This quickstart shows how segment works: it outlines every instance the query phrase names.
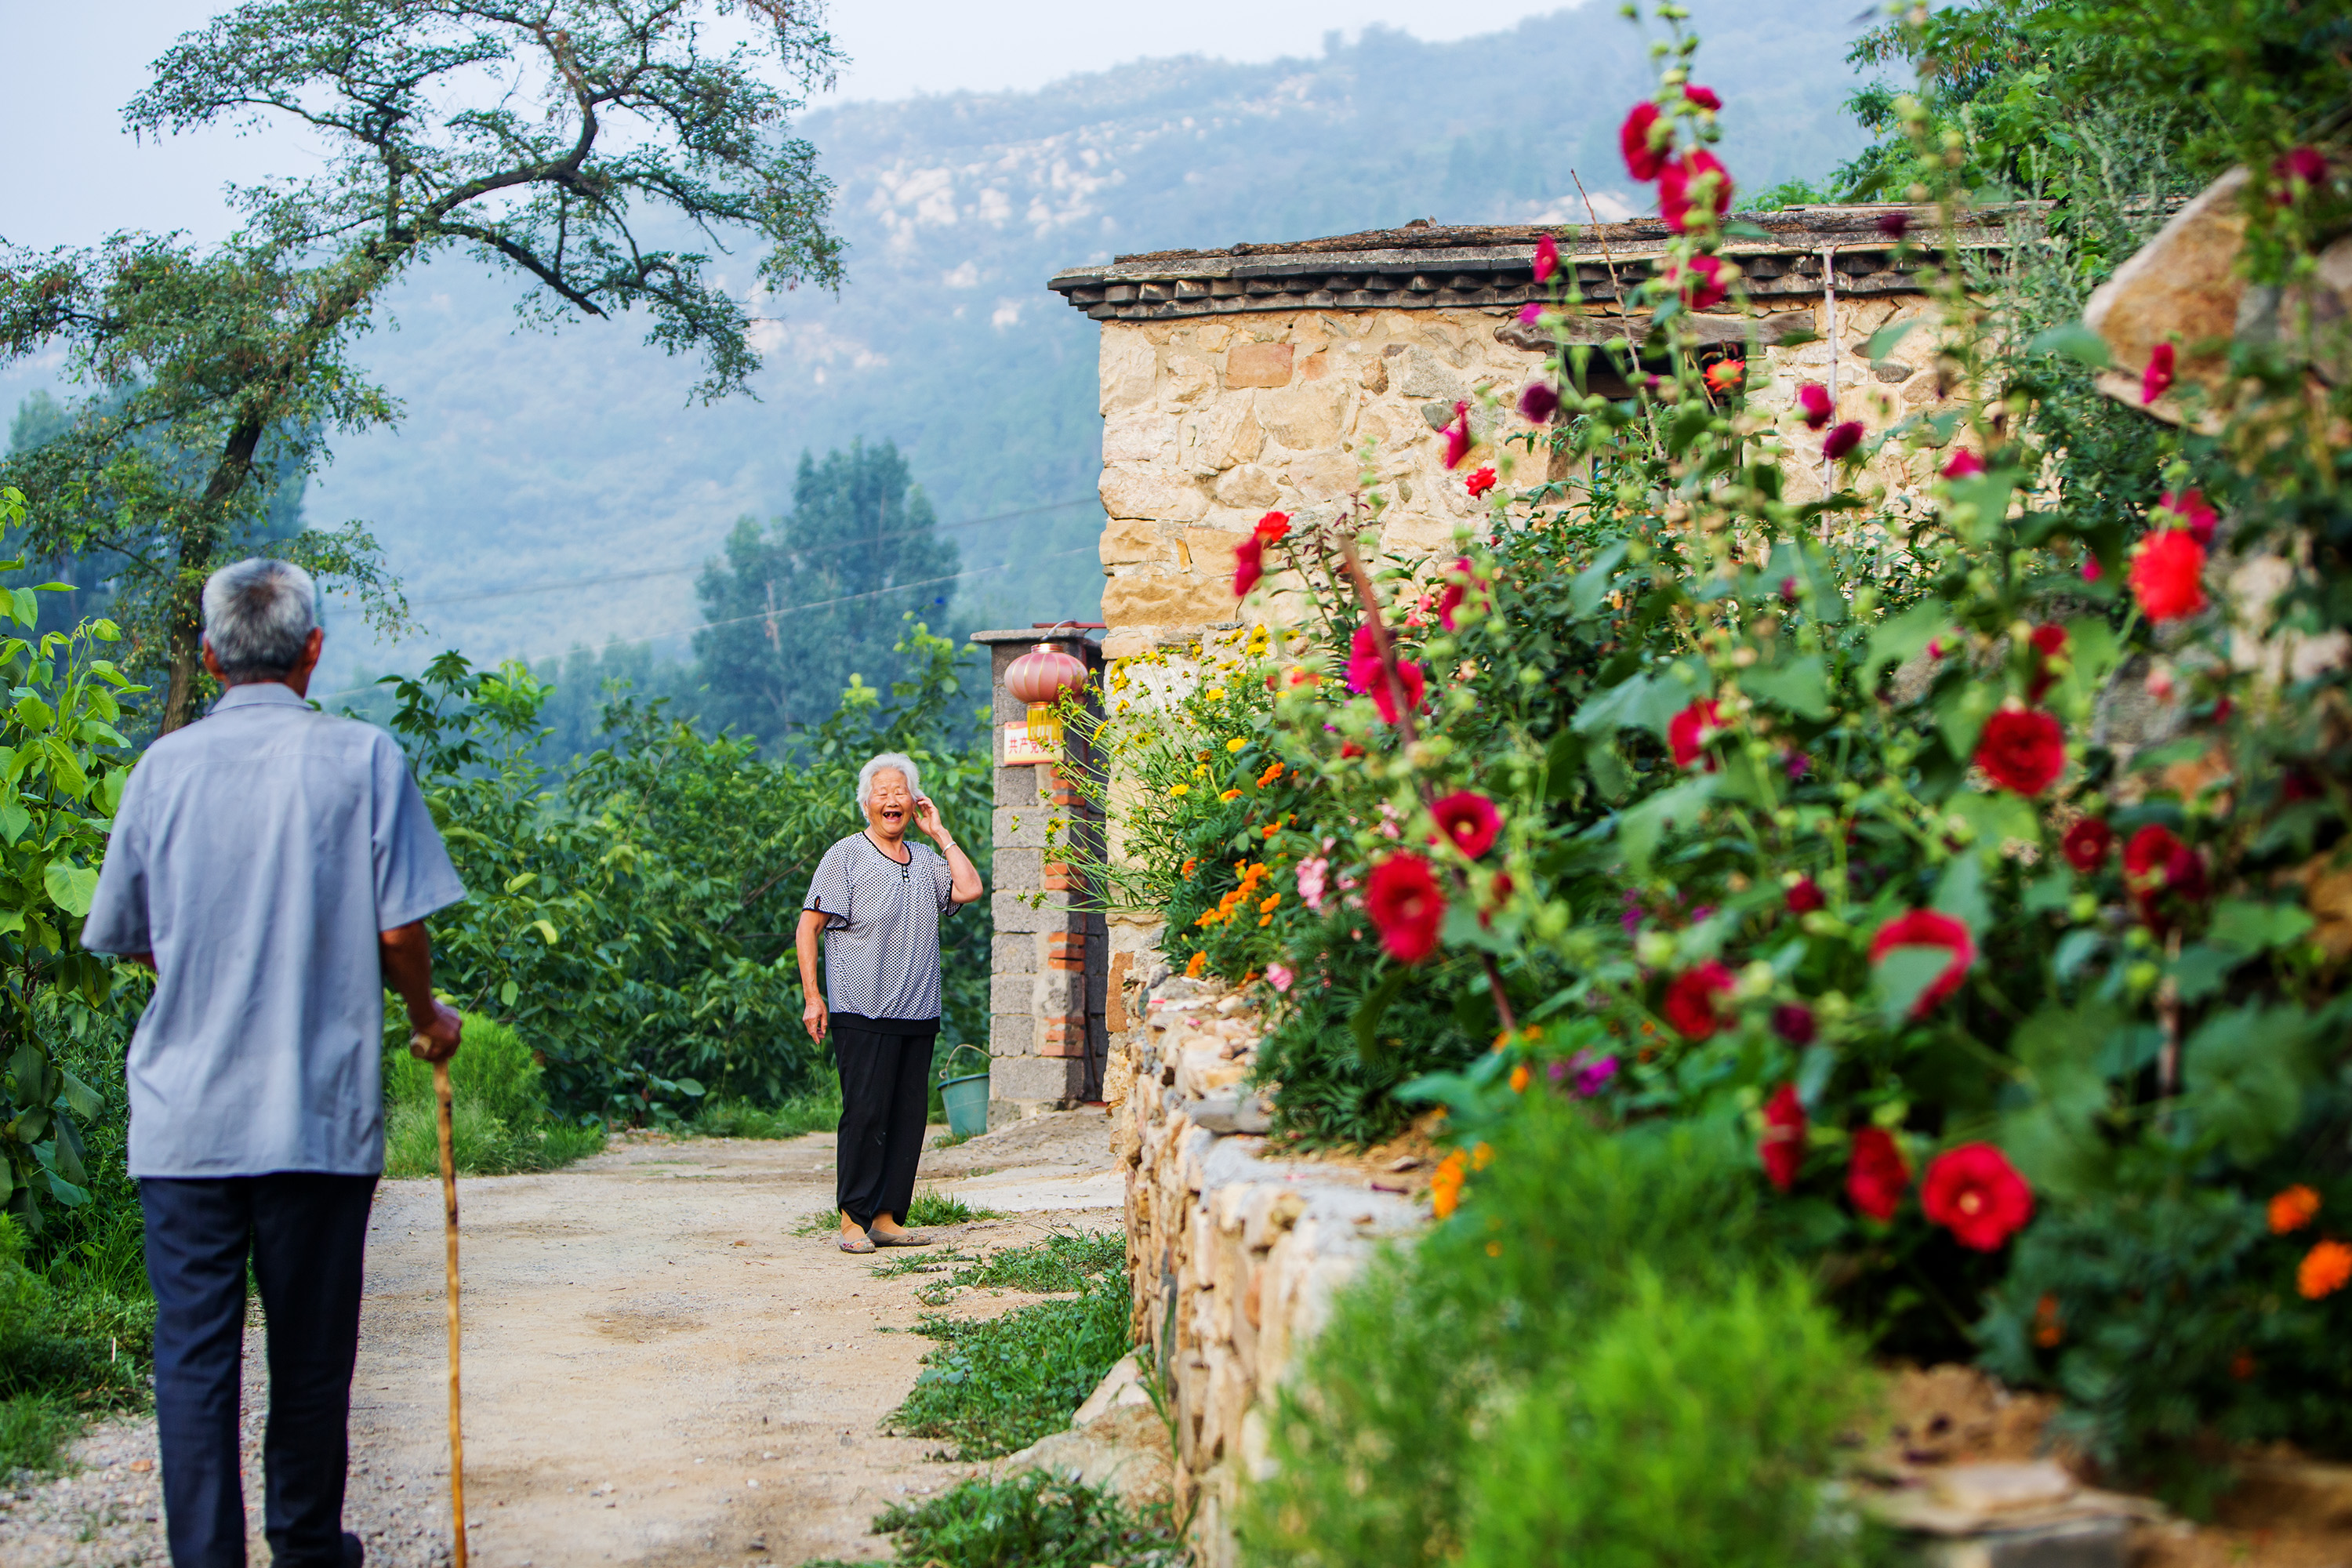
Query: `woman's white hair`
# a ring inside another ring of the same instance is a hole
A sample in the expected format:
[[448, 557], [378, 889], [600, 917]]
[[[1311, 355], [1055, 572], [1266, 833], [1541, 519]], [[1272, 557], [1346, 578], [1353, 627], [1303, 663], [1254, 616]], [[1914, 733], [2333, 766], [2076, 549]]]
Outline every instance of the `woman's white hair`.
[[882, 753], [875, 756], [863, 765], [858, 775], [856, 798], [858, 809], [863, 815], [872, 800], [874, 776], [883, 771], [900, 772], [910, 799], [920, 795], [918, 768], [911, 759], [902, 753]]

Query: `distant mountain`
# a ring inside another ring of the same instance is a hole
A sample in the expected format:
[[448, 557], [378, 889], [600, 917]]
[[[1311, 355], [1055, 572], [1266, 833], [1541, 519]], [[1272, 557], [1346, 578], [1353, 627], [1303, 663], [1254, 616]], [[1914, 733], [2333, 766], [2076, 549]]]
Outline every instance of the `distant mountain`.
[[[1618, 121], [1652, 79], [1646, 34], [1595, 4], [1458, 43], [1431, 44], [1377, 29], [1318, 58], [1240, 66], [1196, 56], [1149, 61], [1023, 93], [935, 96], [820, 110], [803, 123], [836, 189], [849, 279], [840, 293], [769, 300], [760, 398], [689, 405], [692, 367], [642, 346], [628, 321], [520, 331], [505, 286], [453, 259], [403, 286], [362, 355], [408, 411], [397, 432], [346, 439], [307, 500], [313, 524], [371, 521], [429, 632], [392, 647], [367, 647], [353, 615], [341, 617], [328, 677], [415, 664], [446, 645], [488, 658], [664, 633], [655, 653], [683, 659], [699, 614], [691, 584], [739, 515], [782, 510], [799, 455], [866, 438], [896, 440], [944, 524], [1024, 514], [954, 531], [965, 572], [953, 608], [964, 625], [1092, 616], [1099, 599], [1096, 326], [1043, 288], [1052, 270], [1124, 252], [1292, 239], [1433, 216], [1443, 222], [1581, 220], [1574, 171], [1605, 218], [1639, 205], [1614, 146]], [[1706, 38], [1696, 74], [1724, 96], [1725, 160], [1747, 190], [1823, 173], [1862, 141], [1839, 107], [1854, 82], [1841, 57], [1868, 12], [1786, 0], [1696, 0], [1694, 24]]]

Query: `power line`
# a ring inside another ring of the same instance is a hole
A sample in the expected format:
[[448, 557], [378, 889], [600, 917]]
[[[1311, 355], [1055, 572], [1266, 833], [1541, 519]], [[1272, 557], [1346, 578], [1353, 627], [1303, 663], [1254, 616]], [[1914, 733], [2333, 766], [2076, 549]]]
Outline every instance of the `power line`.
[[[669, 628], [639, 636], [617, 637], [593, 646], [576, 645], [563, 653], [580, 652], [601, 653], [612, 647], [655, 641], [671, 637], [766, 619], [773, 616], [898, 595], [911, 589], [963, 580], [1006, 570], [1013, 564], [1010, 562], [945, 576], [897, 584], [890, 587], [794, 605], [780, 605], [772, 611]], [[379, 689], [379, 681], [327, 694], [313, 700], [322, 702]], [[1028, 558], [1024, 563], [1055, 559], [1098, 551], [1099, 545], [1093, 544]], [[555, 653], [519, 656], [519, 661], [528, 666], [564, 656]]]
[[[582, 588], [701, 571], [708, 562], [670, 567], [639, 569], [583, 578], [541, 580], [493, 589], [474, 591], [417, 601], [416, 609], [572, 588]], [[814, 557], [850, 549], [870, 548], [879, 543], [974, 528], [1098, 501], [1097, 497], [1087, 496], [950, 524], [936, 524], [929, 530], [909, 530], [897, 533], [793, 552], [799, 557]]]

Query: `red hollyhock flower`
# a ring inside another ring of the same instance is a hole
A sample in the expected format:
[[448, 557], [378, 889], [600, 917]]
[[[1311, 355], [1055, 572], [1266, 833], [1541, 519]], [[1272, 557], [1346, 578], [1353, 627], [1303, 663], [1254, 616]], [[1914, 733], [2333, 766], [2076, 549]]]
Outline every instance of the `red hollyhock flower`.
[[1446, 574], [1444, 585], [1438, 596], [1436, 610], [1441, 625], [1448, 631], [1455, 629], [1455, 613], [1465, 600], [1470, 588], [1475, 582], [1475, 567], [1467, 558], [1457, 558]]
[[1770, 1097], [1762, 1111], [1766, 1128], [1759, 1142], [1759, 1152], [1767, 1174], [1774, 1187], [1784, 1194], [1791, 1190], [1802, 1166], [1807, 1124], [1806, 1113], [1792, 1085], [1783, 1083]]
[[2173, 526], [2185, 527], [2200, 546], [2210, 549], [2219, 516], [2197, 488], [2179, 492], [2168, 491], [2159, 499], [2158, 509], [2172, 514], [2174, 521]]
[[2200, 583], [2207, 552], [2186, 529], [2166, 529], [2147, 536], [2133, 557], [2127, 579], [2142, 613], [2157, 623], [2182, 618], [2203, 610], [2208, 602]]
[[2039, 795], [2060, 776], [2065, 763], [2063, 730], [2054, 717], [2040, 709], [2003, 709], [1991, 715], [1982, 729], [1974, 759], [1999, 787], [2027, 796]]
[[1734, 182], [1719, 161], [1706, 151], [1694, 151], [1662, 170], [1659, 178], [1661, 216], [1669, 228], [1677, 233], [1687, 232], [1694, 208], [1704, 202], [1712, 220], [1719, 220], [1729, 209], [1734, 195]]
[[1800, 916], [1823, 909], [1827, 900], [1820, 887], [1811, 877], [1804, 877], [1786, 890], [1785, 905], [1790, 913]]
[[1474, 498], [1482, 496], [1494, 488], [1498, 479], [1496, 471], [1491, 466], [1482, 466], [1465, 479], [1465, 487], [1469, 494]]
[[1832, 460], [1843, 459], [1853, 451], [1862, 442], [1864, 431], [1863, 424], [1858, 421], [1848, 421], [1836, 426], [1830, 430], [1823, 442], [1822, 456]]
[[2144, 405], [2152, 404], [2173, 384], [2176, 375], [2177, 349], [2173, 343], [2168, 342], [2156, 344], [2143, 374], [2142, 399]]
[[1834, 412], [1834, 405], [1827, 388], [1819, 382], [1804, 382], [1797, 389], [1798, 403], [1808, 428], [1819, 430], [1828, 424]]
[[1979, 1251], [1995, 1251], [2031, 1219], [2034, 1209], [2032, 1190], [1997, 1147], [1986, 1142], [1972, 1142], [1946, 1151], [1930, 1163], [1922, 1186], [1922, 1205], [1929, 1221], [1948, 1227], [1962, 1245]]
[[1263, 576], [1263, 542], [1255, 533], [1242, 540], [1234, 548], [1235, 568], [1234, 582], [1234, 594], [1237, 598], [1244, 596]]
[[1722, 101], [1712, 89], [1704, 86], [1691, 84], [1685, 87], [1684, 95], [1686, 101], [1702, 110], [1709, 112], [1719, 111]]
[[1717, 1033], [1724, 1021], [1715, 1006], [1715, 996], [1735, 990], [1735, 977], [1719, 963], [1709, 961], [1675, 977], [1667, 987], [1661, 1006], [1666, 1020], [1682, 1035], [1694, 1041], [1704, 1041]]
[[1418, 963], [1434, 952], [1447, 902], [1428, 860], [1418, 855], [1405, 850], [1390, 856], [1374, 868], [1366, 882], [1365, 910], [1379, 933], [1381, 946], [1390, 955], [1407, 964]]
[[1658, 178], [1664, 163], [1664, 153], [1652, 145], [1652, 134], [1660, 119], [1660, 112], [1655, 103], [1646, 100], [1635, 105], [1621, 126], [1620, 140], [1622, 152], [1632, 177], [1638, 181], [1646, 182]]
[[1986, 471], [1986, 465], [1980, 455], [1968, 448], [1959, 448], [1941, 469], [1943, 478], [1954, 480], [1982, 474]]
[[1358, 626], [1351, 638], [1349, 659], [1347, 671], [1348, 689], [1353, 694], [1364, 694], [1381, 683], [1381, 664], [1371, 625], [1368, 622]]
[[2080, 873], [2090, 874], [2103, 866], [2114, 847], [2115, 836], [2109, 824], [2102, 818], [2085, 816], [2075, 821], [2065, 832], [2062, 839], [2062, 853], [2073, 868]]
[[[1720, 721], [1718, 706], [1715, 701], [1703, 700], [1693, 703], [1670, 720], [1668, 729], [1668, 742], [1676, 766], [1687, 768], [1703, 757], [1707, 742], [1724, 728]], [[1706, 757], [1706, 771], [1716, 771], [1714, 759]]]
[[1889, 239], [1899, 244], [1906, 237], [1911, 220], [1908, 212], [1897, 210], [1880, 214], [1875, 220], [1875, 226], [1881, 234]]
[[1846, 1194], [1858, 1211], [1882, 1222], [1892, 1220], [1912, 1175], [1893, 1136], [1875, 1125], [1859, 1129], [1853, 1136], [1851, 1159], [1846, 1182]]
[[1362, 757], [1367, 754], [1364, 748], [1352, 741], [1343, 742], [1339, 754], [1341, 760], [1347, 760]]
[[1777, 1036], [1791, 1045], [1801, 1047], [1811, 1044], [1816, 1036], [1816, 1019], [1811, 1009], [1801, 1004], [1789, 1003], [1776, 1005], [1769, 1017], [1770, 1027]]
[[1694, 257], [1685, 268], [1670, 270], [1668, 276], [1685, 305], [1692, 310], [1704, 310], [1722, 302], [1728, 295], [1728, 280], [1725, 274], [1725, 265], [1719, 258], [1710, 255]]
[[1474, 859], [1483, 857], [1492, 846], [1502, 826], [1499, 814], [1490, 799], [1475, 792], [1460, 791], [1433, 801], [1431, 810], [1439, 828], [1467, 857]]
[[1456, 401], [1454, 421], [1446, 426], [1443, 433], [1444, 439], [1444, 465], [1449, 468], [1455, 468], [1467, 454], [1473, 444], [1469, 427], [1468, 406], [1466, 401]]
[[2050, 661], [2063, 653], [2068, 644], [2068, 635], [2063, 627], [2053, 623], [2046, 623], [2033, 628], [2029, 637], [2034, 652], [2034, 672], [2029, 686], [2029, 701], [2037, 704], [2057, 677], [2050, 668]]
[[[1422, 668], [1412, 659], [1399, 659], [1396, 666], [1399, 685], [1402, 687], [1406, 710], [1417, 712], [1422, 708], [1425, 690], [1425, 680]], [[1395, 694], [1389, 682], [1381, 679], [1372, 686], [1371, 694], [1382, 720], [1392, 726], [1400, 722]]]
[[2149, 825], [2139, 829], [2126, 845], [2123, 855], [2124, 870], [2143, 922], [2157, 931], [2169, 931], [2179, 906], [2202, 903], [2210, 891], [2204, 858], [2162, 825]]
[[1546, 282], [1559, 268], [1559, 258], [1557, 245], [1553, 236], [1547, 234], [1539, 237], [1535, 248], [1533, 259], [1533, 277], [1538, 283]]
[[1719, 396], [1727, 395], [1744, 384], [1745, 374], [1744, 359], [1725, 359], [1709, 365], [1704, 373], [1705, 384], [1710, 392]]
[[1254, 536], [1263, 543], [1273, 543], [1286, 537], [1290, 531], [1290, 520], [1287, 514], [1277, 510], [1271, 510], [1259, 519], [1253, 530]]
[[1520, 415], [1530, 423], [1539, 425], [1548, 423], [1559, 407], [1560, 399], [1555, 387], [1548, 381], [1538, 381], [1528, 384], [1523, 391], [1517, 405]]
[[2316, 148], [2305, 145], [2294, 148], [2274, 162], [2272, 171], [2284, 187], [2273, 194], [2273, 200], [2282, 205], [2299, 200], [2310, 190], [2325, 183], [2328, 171], [2326, 156]]
[[1934, 947], [1947, 950], [1952, 954], [1949, 963], [1914, 1000], [1909, 1016], [1920, 1018], [1960, 986], [1976, 956], [1976, 947], [1965, 924], [1938, 911], [1915, 910], [1887, 921], [1874, 937], [1869, 958], [1874, 966], [1895, 949], [1906, 947]]

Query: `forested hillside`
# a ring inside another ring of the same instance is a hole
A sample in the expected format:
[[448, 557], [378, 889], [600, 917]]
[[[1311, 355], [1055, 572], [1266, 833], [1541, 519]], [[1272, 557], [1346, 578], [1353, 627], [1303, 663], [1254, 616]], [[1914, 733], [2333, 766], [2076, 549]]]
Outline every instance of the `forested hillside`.
[[[691, 405], [692, 369], [640, 344], [642, 323], [596, 323], [547, 335], [517, 321], [509, 283], [452, 260], [406, 281], [359, 355], [406, 408], [397, 430], [346, 439], [306, 500], [310, 525], [373, 524], [423, 628], [396, 647], [369, 647], [355, 612], [341, 616], [326, 676], [336, 686], [455, 645], [478, 658], [555, 656], [574, 646], [656, 636], [655, 659], [685, 659], [703, 612], [694, 584], [740, 517], [785, 511], [802, 453], [893, 440], [961, 555], [953, 613], [963, 625], [1090, 616], [1098, 601], [1095, 327], [1043, 289], [1053, 269], [1126, 251], [1296, 237], [1431, 216], [1445, 222], [1581, 217], [1571, 171], [1580, 173], [1605, 217], [1636, 205], [1612, 146], [1617, 117], [1645, 83], [1644, 37], [1609, 7], [1591, 5], [1446, 46], [1375, 30], [1318, 58], [1240, 67], [1197, 56], [1145, 62], [1026, 94], [941, 96], [821, 110], [804, 122], [837, 189], [836, 224], [849, 245], [843, 291], [774, 300], [757, 400]], [[1840, 108], [1855, 79], [1843, 62], [1853, 11], [1769, 0], [1695, 6], [1724, 98], [1727, 149], [1749, 190], [1825, 171], [1863, 140]], [[38, 379], [21, 373], [0, 389], [11, 407]]]

